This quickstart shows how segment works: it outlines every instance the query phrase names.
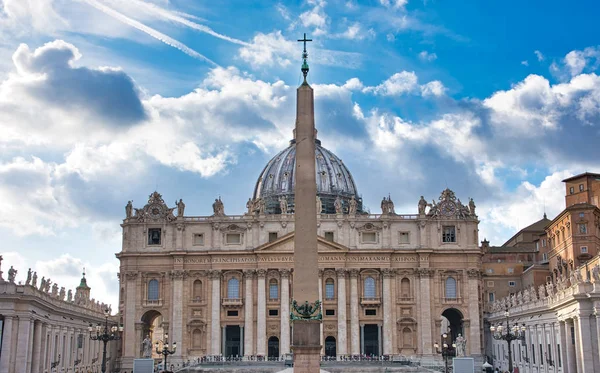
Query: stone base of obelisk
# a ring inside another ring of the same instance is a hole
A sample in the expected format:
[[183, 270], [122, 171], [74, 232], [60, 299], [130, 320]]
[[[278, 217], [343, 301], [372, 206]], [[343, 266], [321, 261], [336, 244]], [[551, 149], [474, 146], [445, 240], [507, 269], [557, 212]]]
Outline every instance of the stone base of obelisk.
[[291, 349], [292, 349], [294, 358], [294, 373], [320, 373], [321, 352], [320, 337], [320, 327], [321, 321], [317, 320], [295, 320], [293, 324], [293, 337]]

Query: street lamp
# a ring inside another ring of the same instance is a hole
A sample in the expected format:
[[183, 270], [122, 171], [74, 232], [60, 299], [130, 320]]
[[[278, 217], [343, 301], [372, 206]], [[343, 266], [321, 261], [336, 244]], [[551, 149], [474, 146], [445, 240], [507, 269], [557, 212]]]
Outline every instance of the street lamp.
[[449, 334], [445, 333], [443, 334], [442, 335], [442, 348], [441, 352], [439, 349], [440, 345], [436, 341], [434, 344], [437, 353], [441, 354], [443, 356], [445, 365], [445, 373], [449, 373], [448, 366], [448, 357], [451, 356], [455, 356], [455, 352], [456, 344], [452, 343], [451, 347], [448, 344], [448, 335]]
[[[103, 353], [101, 369], [102, 373], [106, 373], [106, 348], [108, 341], [119, 340], [122, 338], [116, 332], [123, 332], [123, 325], [118, 326], [114, 325], [109, 328], [108, 323], [108, 318], [110, 315], [110, 311], [108, 308], [104, 311], [105, 319], [105, 323], [103, 327], [101, 323], [98, 323], [95, 327], [90, 323], [88, 327], [89, 334], [91, 340], [103, 342]], [[94, 330], [96, 332], [94, 336], [93, 334]]]
[[173, 342], [172, 346], [172, 350], [170, 350], [170, 348], [168, 340], [168, 334], [165, 334], [165, 339], [163, 342], [163, 346], [161, 350], [159, 347], [159, 341], [156, 341], [155, 345], [157, 354], [160, 354], [164, 356], [163, 372], [164, 371], [168, 371], [167, 360], [168, 355], [174, 354], [176, 351], [176, 342]]
[[509, 312], [507, 307], [504, 314], [506, 318], [506, 329], [501, 324], [496, 327], [494, 325], [490, 326], [490, 330], [494, 339], [499, 340], [503, 340], [507, 341], [508, 345], [508, 360], [509, 364], [508, 368], [510, 373], [513, 373], [513, 367], [511, 346], [511, 342], [515, 340], [525, 340], [525, 332], [526, 328], [524, 323], [520, 328], [518, 324], [513, 324], [511, 328], [509, 321]]

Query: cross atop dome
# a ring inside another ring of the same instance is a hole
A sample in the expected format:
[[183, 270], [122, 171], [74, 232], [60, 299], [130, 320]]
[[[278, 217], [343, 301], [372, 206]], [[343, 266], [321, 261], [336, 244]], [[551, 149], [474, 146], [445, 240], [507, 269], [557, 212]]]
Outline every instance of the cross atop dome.
[[303, 63], [301, 69], [302, 72], [304, 77], [304, 81], [303, 84], [307, 84], [306, 78], [309, 71], [309, 67], [307, 62], [308, 54], [306, 48], [306, 43], [312, 41], [312, 39], [307, 39], [306, 34], [305, 32], [304, 35], [303, 39], [298, 39], [298, 42], [303, 42], [303, 47], [304, 45], [302, 57], [303, 59]]

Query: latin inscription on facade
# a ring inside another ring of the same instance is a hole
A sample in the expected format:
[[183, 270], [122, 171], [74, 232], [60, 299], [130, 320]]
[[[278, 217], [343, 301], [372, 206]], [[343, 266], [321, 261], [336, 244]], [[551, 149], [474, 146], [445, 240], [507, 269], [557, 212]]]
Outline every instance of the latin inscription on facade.
[[[232, 256], [230, 257], [215, 257], [193, 258], [182, 258], [180, 257], [174, 258], [174, 263], [195, 264], [230, 263], [285, 262], [293, 263], [293, 256], [289, 255], [279, 255], [275, 256], [247, 257]], [[416, 256], [395, 256], [390, 258], [389, 256], [334, 256], [328, 255], [319, 257], [319, 262], [366, 262], [370, 263], [377, 262], [418, 262], [419, 258]], [[429, 257], [421, 257], [420, 261], [427, 261]]]

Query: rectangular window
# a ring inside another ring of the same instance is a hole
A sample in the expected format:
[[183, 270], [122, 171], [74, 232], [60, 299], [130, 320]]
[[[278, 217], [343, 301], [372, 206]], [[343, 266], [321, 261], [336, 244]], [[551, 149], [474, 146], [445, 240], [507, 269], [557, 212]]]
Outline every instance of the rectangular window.
[[335, 310], [333, 309], [326, 309], [325, 311], [325, 315], [328, 316], [335, 316]]
[[199, 246], [204, 245], [204, 234], [194, 234], [193, 237], [193, 245]]
[[572, 194], [574, 194], [574, 187], [570, 187], [569, 189], [569, 193]]
[[493, 274], [494, 272], [495, 271], [491, 268], [489, 268], [485, 271], [489, 274]]
[[329, 241], [330, 242], [334, 242], [334, 232], [332, 232], [328, 231], [330, 232], [325, 232], [324, 236], [325, 240]]
[[580, 218], [584, 218], [585, 217], [585, 213], [584, 212], [580, 212], [579, 215]]
[[488, 293], [488, 298], [489, 302], [494, 302], [495, 298], [495, 293]]
[[229, 245], [237, 244], [241, 244], [241, 234], [237, 233], [229, 233], [227, 234], [226, 235], [226, 244], [231, 244]]
[[579, 233], [582, 234], [587, 234], [587, 224], [578, 224], [579, 228]]
[[575, 330], [573, 325], [570, 329], [571, 329], [571, 341], [574, 346], [575, 344]]
[[546, 239], [542, 239], [542, 247], [546, 247]]
[[548, 254], [546, 253], [542, 253], [542, 260], [543, 262], [547, 262], [548, 260]]
[[581, 246], [580, 248], [580, 252], [583, 254], [587, 254], [588, 252], [588, 247], [586, 246]]
[[514, 268], [510, 267], [508, 268], [507, 269], [507, 273], [511, 274], [514, 273]]
[[447, 243], [452, 243], [456, 242], [456, 239], [455, 226], [443, 226], [442, 241], [442, 242]]
[[365, 315], [368, 316], [376, 316], [377, 314], [377, 313], [376, 309], [366, 309], [365, 311]]
[[550, 344], [547, 344], [547, 357], [550, 362], [552, 359], [551, 348]]
[[409, 232], [399, 232], [399, 243], [402, 244], [409, 244], [410, 242], [410, 237]]
[[160, 245], [161, 243], [161, 229], [159, 228], [151, 228], [149, 229], [148, 230], [148, 245]]
[[375, 232], [363, 232], [361, 235], [362, 239], [362, 243], [377, 243], [377, 233]]
[[269, 309], [269, 316], [278, 316], [278, 309]]
[[272, 242], [276, 241], [278, 237], [278, 233], [276, 232], [269, 232], [268, 241], [268, 242]]
[[238, 315], [238, 311], [236, 310], [228, 310], [227, 312], [227, 316], [230, 317], [237, 317]]
[[560, 344], [557, 344], [557, 355], [558, 367], [561, 368], [562, 366], [561, 355]]
[[508, 284], [509, 287], [514, 287], [516, 286], [516, 282], [514, 281], [509, 281]]
[[487, 281], [487, 287], [494, 287], [494, 281]]
[[539, 241], [536, 241], [535, 243], [535, 247], [536, 251], [539, 251]]
[[579, 191], [584, 191], [584, 184], [579, 184]]

